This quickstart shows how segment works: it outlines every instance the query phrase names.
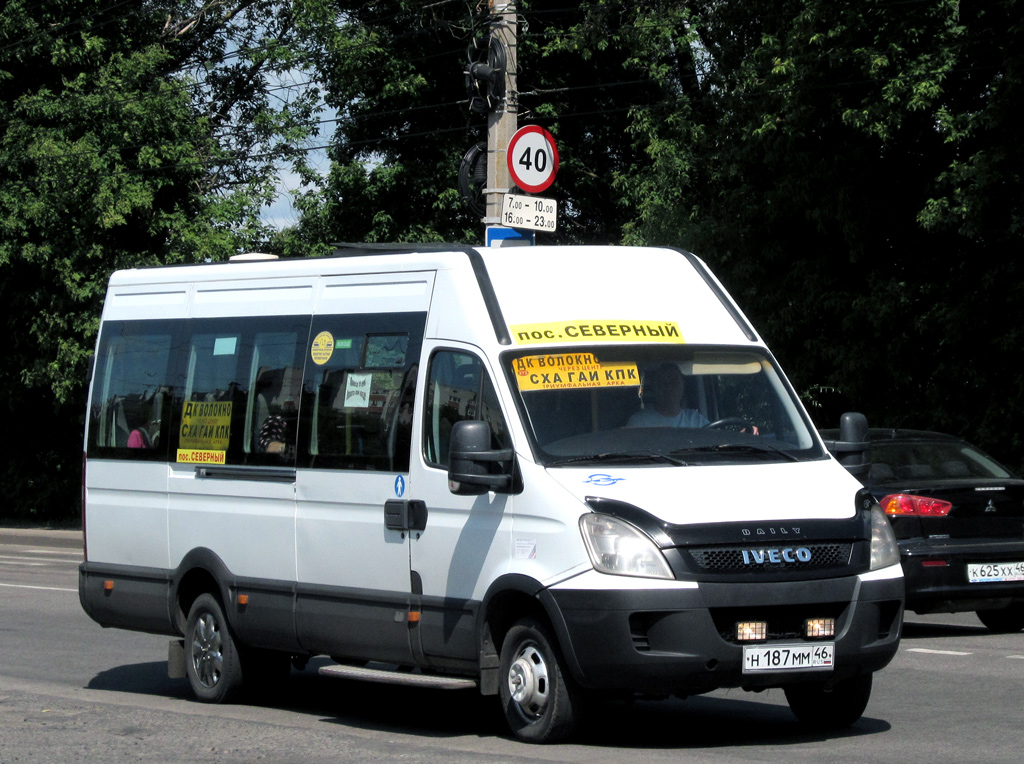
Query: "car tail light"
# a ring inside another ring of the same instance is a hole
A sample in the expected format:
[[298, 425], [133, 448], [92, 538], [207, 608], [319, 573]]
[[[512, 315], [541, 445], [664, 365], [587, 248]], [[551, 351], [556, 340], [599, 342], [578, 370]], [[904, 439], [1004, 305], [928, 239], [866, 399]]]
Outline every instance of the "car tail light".
[[936, 517], [948, 515], [952, 508], [952, 504], [947, 501], [921, 496], [901, 493], [888, 495], [883, 498], [880, 503], [886, 514], [892, 516], [905, 516]]

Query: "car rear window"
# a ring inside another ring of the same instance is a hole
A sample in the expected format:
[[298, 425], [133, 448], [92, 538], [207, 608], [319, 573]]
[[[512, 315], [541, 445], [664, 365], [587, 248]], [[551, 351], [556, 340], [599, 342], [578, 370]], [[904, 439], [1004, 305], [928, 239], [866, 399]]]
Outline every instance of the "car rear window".
[[979, 478], [996, 478], [1003, 479], [1013, 477], [1011, 473], [990, 457], [966, 443], [957, 442], [894, 441], [888, 443], [878, 442], [872, 443], [870, 481], [877, 483], [912, 480], [949, 480]]

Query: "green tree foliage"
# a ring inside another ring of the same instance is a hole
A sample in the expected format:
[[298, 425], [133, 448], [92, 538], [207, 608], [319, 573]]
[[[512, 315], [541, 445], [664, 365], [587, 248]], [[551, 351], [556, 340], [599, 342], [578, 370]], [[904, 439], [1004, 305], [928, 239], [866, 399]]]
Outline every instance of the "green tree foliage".
[[[269, 2], [132, 2], [105, 0], [9, 0], [0, 11], [0, 318], [6, 346], [0, 366], [8, 422], [23, 422], [0, 474], [9, 513], [35, 519], [72, 514], [80, 472], [81, 432], [92, 349], [106, 281], [114, 268], [221, 258], [267, 238], [259, 220], [260, 206], [273, 195], [276, 162], [287, 161], [310, 131], [318, 94], [310, 88], [299, 99], [275, 100], [276, 75], [301, 65], [290, 48], [296, 25], [287, 10]], [[302, 169], [304, 154], [294, 157]]]
[[[1023, 327], [1015, 310], [1022, 296], [1016, 256], [1021, 244], [1021, 153], [1012, 106], [1020, 100], [1022, 10], [1017, 0], [992, 0], [964, 5], [954, 0], [827, 2], [820, 0], [753, 0], [744, 3], [611, 0], [559, 5], [519, 2], [519, 121], [543, 124], [556, 135], [564, 162], [552, 192], [563, 202], [559, 231], [551, 240], [675, 244], [696, 250], [720, 273], [767, 336], [825, 427], [847, 408], [861, 409], [878, 425], [932, 427], [969, 435], [1013, 463], [1021, 459], [1024, 388], [1007, 363]], [[309, 242], [336, 231], [342, 239], [450, 238], [479, 241], [475, 221], [455, 210], [455, 158], [484, 133], [459, 102], [460, 51], [492, 22], [467, 4], [342, 3], [319, 65], [339, 114], [333, 170], [324, 198], [307, 196]]]
[[473, 38], [473, 21], [462, 2], [430, 4], [407, 2], [321, 2], [310, 0], [294, 3], [305, 15], [315, 41], [311, 66], [325, 84], [324, 101], [336, 113], [330, 150], [331, 168], [328, 177], [295, 201], [303, 216], [297, 230], [286, 235], [281, 246], [289, 253], [310, 251], [329, 241], [466, 241], [478, 227], [460, 203], [457, 182], [458, 165], [463, 153], [480, 138], [480, 130], [472, 125], [464, 102], [466, 98], [462, 77], [467, 42]]
[[[1022, 163], [1013, 106], [1020, 98], [1022, 16], [1018, 0], [986, 0], [968, 5], [952, 0], [829, 2], [822, 0], [753, 0], [744, 3], [619, 0], [552, 5], [524, 0], [519, 3], [519, 123], [540, 123], [554, 132], [564, 161], [552, 194], [561, 199], [560, 231], [539, 240], [671, 244], [693, 248], [720, 273], [776, 349], [822, 425], [833, 425], [842, 409], [861, 409], [878, 425], [932, 427], [971, 436], [1013, 463], [1021, 460], [1024, 388], [1007, 363], [1023, 329], [1016, 311], [1022, 288], [1015, 257], [1021, 246]], [[455, 166], [465, 148], [484, 137], [481, 119], [467, 116], [459, 73], [465, 46], [485, 34], [493, 20], [460, 2], [421, 4], [397, 2], [338, 3], [317, 65], [339, 115], [327, 193], [306, 196], [303, 241], [430, 239], [480, 240], [478, 222], [456, 208]]]
[[[519, 1], [518, 122], [540, 124], [554, 132], [563, 161], [551, 194], [560, 200], [560, 230], [538, 241], [685, 245], [707, 259], [765, 334], [823, 427], [848, 408], [863, 410], [875, 425], [932, 427], [966, 435], [1014, 465], [1024, 456], [1024, 384], [1010, 359], [1024, 331], [1020, 266], [1024, 166], [1014, 107], [1021, 99], [1024, 14], [1018, 0], [903, 0], [594, 1], [555, 4]], [[0, 360], [10, 422], [29, 416], [39, 421], [0, 477], [13, 504], [33, 513], [76, 481], [85, 383], [104, 283], [114, 267], [214, 259], [264, 244], [287, 254], [322, 254], [332, 241], [481, 241], [483, 225], [461, 205], [457, 171], [465, 151], [486, 138], [486, 115], [471, 111], [464, 80], [468, 52], [486, 43], [489, 4], [467, 0], [415, 3], [408, 0], [9, 0], [0, 11], [0, 301], [8, 350]], [[302, 216], [297, 228], [271, 235], [258, 219], [280, 165], [290, 166], [307, 185], [295, 202]], [[319, 130], [329, 134], [330, 172], [320, 179], [305, 158]]]
[[[1024, 328], [1021, 314], [1012, 308], [1024, 297], [1018, 257], [1022, 242], [1022, 154], [1012, 105], [1021, 102], [1022, 12], [1015, 0], [962, 4], [953, 0], [841, 3], [812, 0], [757, 0], [743, 3], [621, 3], [628, 19], [620, 28], [644, 29], [634, 53], [663, 91], [659, 105], [634, 109], [633, 133], [651, 161], [639, 171], [617, 176], [617, 186], [634, 201], [638, 214], [626, 232], [631, 242], [682, 244], [702, 254], [722, 276], [763, 331], [812, 405], [819, 424], [833, 426], [843, 408], [862, 409], [875, 425], [938, 428], [976, 439], [1013, 465], [1021, 463], [1024, 389], [1010, 359]], [[614, 3], [600, 3], [590, 16], [595, 19]]]
[[[314, 66], [325, 85], [327, 103], [337, 111], [338, 118], [332, 142], [330, 176], [299, 201], [304, 215], [297, 230], [285, 237], [296, 250], [324, 241], [456, 241], [478, 243], [484, 238], [480, 217], [467, 211], [461, 202], [457, 176], [462, 158], [473, 145], [487, 140], [487, 115], [471, 111], [464, 75], [471, 52], [484, 49], [494, 20], [483, 4], [466, 2], [416, 3], [394, 0], [390, 2], [335, 2], [333, 14], [322, 17], [320, 49]], [[617, 242], [634, 212], [610, 193], [609, 183], [616, 172], [626, 174], [646, 158], [628, 133], [631, 105], [657, 95], [656, 84], [632, 62], [634, 51], [617, 36], [604, 41], [588, 35], [586, 4], [550, 9], [547, 3], [520, 2], [518, 94], [519, 124], [540, 124], [554, 132], [560, 148], [560, 168], [554, 192], [564, 201], [559, 232], [538, 237], [538, 242]]]

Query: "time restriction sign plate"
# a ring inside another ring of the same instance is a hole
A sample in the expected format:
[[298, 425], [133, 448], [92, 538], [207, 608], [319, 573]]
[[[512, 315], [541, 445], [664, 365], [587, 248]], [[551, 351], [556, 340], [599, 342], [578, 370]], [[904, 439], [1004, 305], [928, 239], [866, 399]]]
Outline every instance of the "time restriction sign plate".
[[522, 228], [543, 231], [555, 231], [557, 227], [557, 202], [552, 199], [509, 194], [504, 194], [501, 216], [501, 224], [513, 228]]

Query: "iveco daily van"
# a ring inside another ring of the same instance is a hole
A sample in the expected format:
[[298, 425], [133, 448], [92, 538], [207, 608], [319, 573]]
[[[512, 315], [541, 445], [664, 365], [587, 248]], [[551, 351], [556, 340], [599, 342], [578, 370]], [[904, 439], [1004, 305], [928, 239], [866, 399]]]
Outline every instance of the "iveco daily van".
[[87, 554], [80, 570], [80, 599], [86, 612], [101, 625], [170, 635], [172, 657], [201, 701], [225, 702], [244, 689], [280, 679], [315, 655], [325, 675], [475, 690], [498, 698], [515, 736], [532, 741], [561, 740], [578, 726], [584, 706], [602, 697], [692, 695], [720, 688], [782, 688], [798, 719], [826, 727], [856, 722], [868, 702], [873, 676], [896, 652], [903, 616], [903, 582], [898, 551], [886, 518], [866, 492], [827, 451], [769, 349], [703, 261], [682, 250], [613, 247], [438, 248], [411, 246], [343, 249], [330, 258], [239, 262], [119, 271], [110, 280], [96, 350], [86, 433], [83, 509]]

